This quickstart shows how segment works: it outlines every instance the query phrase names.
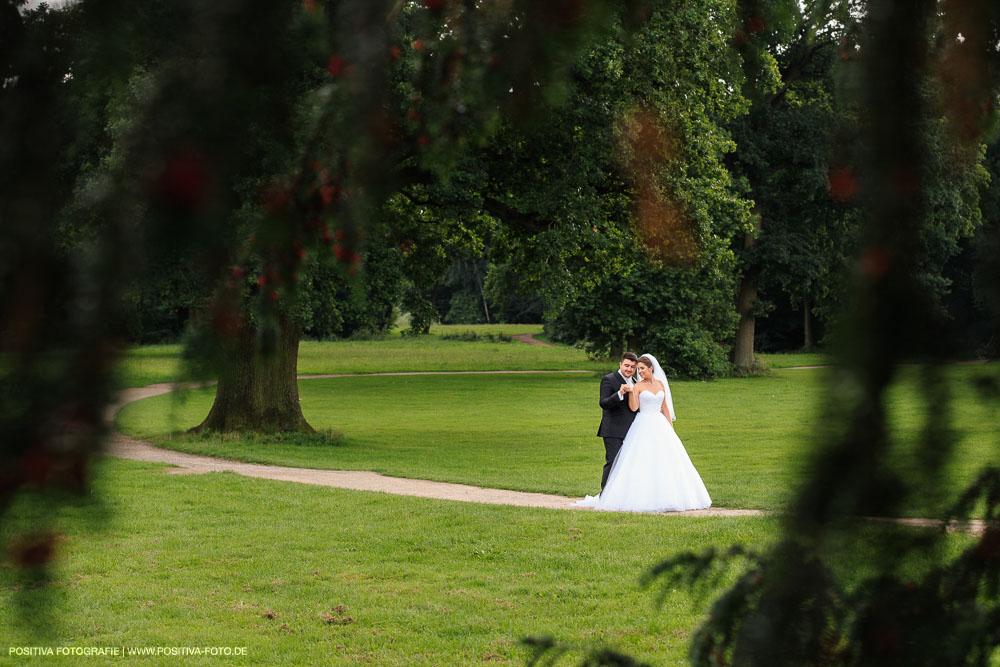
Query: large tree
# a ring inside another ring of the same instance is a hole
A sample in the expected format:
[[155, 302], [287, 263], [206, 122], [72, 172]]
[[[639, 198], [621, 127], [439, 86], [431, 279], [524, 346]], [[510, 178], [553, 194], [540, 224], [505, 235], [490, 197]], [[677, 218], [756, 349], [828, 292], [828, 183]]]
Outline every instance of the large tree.
[[576, 64], [567, 92], [571, 103], [528, 130], [505, 130], [481, 153], [490, 177], [482, 192], [484, 210], [505, 224], [492, 246], [497, 275], [519, 274], [518, 289], [542, 298], [554, 335], [567, 342], [582, 344], [596, 356], [618, 355], [625, 347], [660, 350], [666, 368], [686, 375], [713, 376], [727, 371], [725, 344], [734, 326], [732, 300], [734, 265], [727, 239], [746, 225], [748, 204], [735, 193], [722, 159], [733, 143], [721, 126], [744, 110], [738, 62], [716, 25], [732, 19], [734, 3], [707, 0], [655, 8], [643, 29], [629, 36], [622, 32], [598, 45]]
[[[863, 7], [858, 2], [820, 0], [804, 3], [747, 3], [745, 29], [737, 38], [748, 74], [751, 111], [732, 126], [739, 148], [732, 154], [731, 169], [754, 203], [754, 232], [734, 239], [743, 266], [737, 300], [740, 317], [733, 354], [734, 365], [741, 370], [753, 370], [756, 317], [767, 311], [767, 295], [781, 290], [790, 301], [802, 309], [805, 348], [816, 342], [811, 335], [812, 311], [816, 304], [827, 323], [835, 326], [855, 253], [861, 241], [858, 206], [874, 193], [863, 190], [865, 164], [869, 163], [865, 145], [857, 140], [866, 132], [852, 93], [857, 87]], [[971, 235], [979, 225], [978, 190], [987, 179], [977, 147], [957, 147], [948, 140], [943, 110], [930, 103], [942, 72], [928, 71], [921, 90], [927, 98], [921, 129], [931, 148], [927, 166], [935, 177], [929, 180], [932, 223], [922, 229], [921, 281], [939, 304], [950, 288], [942, 267], [958, 250], [960, 240]]]
[[[197, 258], [207, 283], [217, 287], [195, 322], [198, 340], [216, 339], [195, 349], [213, 351], [219, 379], [215, 405], [198, 430], [309, 430], [299, 408], [295, 372], [298, 340], [310, 317], [300, 284], [310, 284], [316, 257], [334, 259], [344, 275], [357, 273], [363, 256], [374, 260], [363, 276], [379, 288], [373, 327], [383, 328], [391, 321], [393, 276], [382, 268], [401, 266], [417, 296], [422, 283], [438, 278], [449, 260], [430, 261], [450, 245], [463, 244], [461, 226], [429, 218], [415, 206], [393, 202], [422, 188], [456, 189], [447, 182], [468, 142], [487, 135], [501, 113], [515, 123], [531, 117], [536, 85], [544, 95], [588, 34], [619, 13], [608, 4], [595, 2], [558, 16], [527, 3], [495, 11], [438, 3], [327, 3], [275, 3], [266, 15], [246, 5], [205, 13], [183, 4], [162, 9], [176, 38], [141, 62], [138, 89], [114, 138], [115, 147], [104, 176], [150, 196], [138, 200], [151, 230], [185, 227], [195, 233], [175, 235], [198, 243], [206, 239], [214, 246]], [[246, 29], [202, 48], [197, 41], [234, 21]], [[272, 43], [266, 61], [249, 68], [248, 43]], [[549, 26], [550, 40], [538, 43], [538, 26]], [[111, 207], [118, 199], [106, 198], [90, 208]], [[401, 254], [391, 249], [396, 242], [407, 247]], [[419, 300], [410, 305], [419, 322]]]
[[[850, 203], [850, 193], [828, 193], [828, 176], [840, 160], [851, 159], [851, 155], [836, 155], [835, 146], [844, 144], [850, 120], [835, 100], [834, 64], [852, 56], [858, 2], [850, 0], [814, 0], [807, 2], [743, 3], [742, 25], [733, 34], [733, 42], [741, 54], [746, 77], [744, 91], [751, 104], [747, 115], [738, 119], [731, 128], [738, 145], [729, 164], [746, 197], [753, 201], [753, 227], [747, 233], [734, 237], [733, 244], [740, 257], [741, 269], [736, 301], [739, 318], [733, 349], [733, 364], [741, 371], [752, 371], [756, 366], [754, 355], [755, 325], [763, 304], [758, 302], [761, 281], [787, 287], [793, 299], [802, 303], [808, 332], [811, 303], [832, 275], [832, 265], [851, 235], [844, 233], [852, 215], [843, 206]], [[850, 188], [835, 180], [837, 187]], [[843, 178], [854, 178], [845, 170]]]

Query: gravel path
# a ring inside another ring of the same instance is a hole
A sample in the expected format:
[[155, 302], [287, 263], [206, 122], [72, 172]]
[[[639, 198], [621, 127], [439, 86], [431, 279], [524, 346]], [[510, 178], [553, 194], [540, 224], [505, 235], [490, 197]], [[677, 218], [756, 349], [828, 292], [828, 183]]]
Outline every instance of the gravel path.
[[[233, 472], [244, 476], [338, 488], [476, 503], [590, 511], [597, 511], [573, 505], [577, 498], [432, 481], [392, 477], [366, 471], [333, 471], [247, 463], [162, 449], [148, 442], [134, 439], [113, 430], [113, 417], [125, 404], [172, 391], [177, 387], [169, 382], [138, 388], [125, 389], [117, 402], [108, 407], [105, 417], [112, 425], [113, 434], [108, 443], [107, 455], [132, 460], [165, 463], [176, 467], [167, 470], [172, 474], [198, 474], [212, 472]], [[758, 510], [714, 508], [681, 512], [665, 512], [663, 516], [710, 517], [756, 516], [775, 513]], [[588, 371], [493, 371], [429, 372], [376, 373], [371, 375], [404, 375], [459, 374], [592, 372]], [[939, 527], [942, 522], [931, 519], [909, 519], [869, 518], [873, 521], [889, 521], [912, 526]], [[986, 527], [982, 520], [973, 520], [965, 523], [949, 525], [947, 529], [981, 534]], [[299, 380], [354, 376], [349, 374], [299, 376]]]

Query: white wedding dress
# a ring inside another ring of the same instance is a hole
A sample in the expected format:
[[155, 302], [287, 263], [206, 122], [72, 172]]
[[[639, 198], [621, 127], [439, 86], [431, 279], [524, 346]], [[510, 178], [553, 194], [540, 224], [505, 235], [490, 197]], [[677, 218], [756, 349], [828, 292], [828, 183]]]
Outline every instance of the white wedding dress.
[[603, 490], [598, 496], [588, 496], [575, 505], [603, 510], [638, 511], [655, 512], [700, 509], [710, 507], [711, 499], [707, 490], [675, 431], [661, 411], [665, 396], [665, 391], [652, 392], [644, 389], [639, 395], [639, 411], [626, 435]]

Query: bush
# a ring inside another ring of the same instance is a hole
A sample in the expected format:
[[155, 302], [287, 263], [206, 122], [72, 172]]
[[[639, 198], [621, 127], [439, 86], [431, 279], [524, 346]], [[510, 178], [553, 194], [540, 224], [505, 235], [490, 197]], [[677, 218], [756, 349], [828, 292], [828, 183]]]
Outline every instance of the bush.
[[735, 289], [732, 271], [725, 270], [726, 258], [717, 257], [714, 261], [692, 269], [666, 267], [652, 260], [639, 262], [629, 271], [620, 275], [604, 275], [593, 288], [578, 293], [561, 312], [560, 316], [546, 326], [546, 333], [555, 340], [571, 344], [580, 344], [595, 358], [619, 358], [623, 351], [629, 350], [638, 354], [648, 352], [656, 355], [667, 375], [708, 378], [728, 375], [731, 371], [728, 345], [736, 328]]

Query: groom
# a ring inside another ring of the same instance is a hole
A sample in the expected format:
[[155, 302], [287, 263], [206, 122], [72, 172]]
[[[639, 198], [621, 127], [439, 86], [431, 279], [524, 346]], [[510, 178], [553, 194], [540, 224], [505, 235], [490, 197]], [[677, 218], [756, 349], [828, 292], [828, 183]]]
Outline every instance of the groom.
[[602, 409], [602, 418], [597, 436], [603, 437], [606, 453], [606, 462], [603, 468], [601, 486], [603, 490], [616, 457], [623, 443], [623, 440], [635, 417], [635, 413], [629, 407], [628, 395], [634, 384], [633, 376], [637, 365], [637, 355], [627, 351], [622, 357], [619, 369], [603, 377], [601, 381], [599, 402]]

